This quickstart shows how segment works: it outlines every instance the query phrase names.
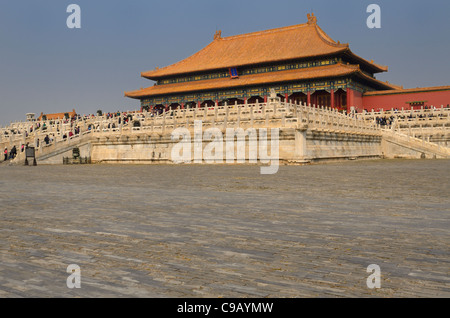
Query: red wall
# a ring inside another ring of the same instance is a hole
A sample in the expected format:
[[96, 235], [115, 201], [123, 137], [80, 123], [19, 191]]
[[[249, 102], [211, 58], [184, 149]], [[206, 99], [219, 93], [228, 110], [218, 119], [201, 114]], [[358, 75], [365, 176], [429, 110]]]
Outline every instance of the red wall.
[[363, 94], [357, 91], [353, 91], [353, 95], [352, 99], [353, 105], [357, 111], [357, 112], [361, 112], [364, 110], [363, 105]]
[[349, 88], [347, 90], [347, 112], [350, 112], [352, 107], [354, 107], [357, 112], [362, 112], [364, 108], [363, 107], [363, 94], [357, 91], [356, 91]]
[[[419, 92], [392, 94], [368, 96], [363, 96], [362, 101], [363, 108], [370, 112], [373, 108], [376, 112], [377, 111], [382, 109], [387, 110], [398, 108], [399, 110], [404, 109], [406, 110], [411, 108], [407, 102], [420, 101], [425, 101], [427, 102], [423, 105], [428, 107], [433, 106], [440, 108], [442, 104], [445, 108], [450, 102], [450, 90], [442, 90], [444, 91]], [[421, 108], [420, 107], [413, 107], [415, 108]]]

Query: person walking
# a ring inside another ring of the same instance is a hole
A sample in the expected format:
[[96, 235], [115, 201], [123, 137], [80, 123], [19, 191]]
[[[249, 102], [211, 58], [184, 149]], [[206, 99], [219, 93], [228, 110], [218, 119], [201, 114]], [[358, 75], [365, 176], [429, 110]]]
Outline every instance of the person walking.
[[4, 153], [4, 161], [7, 161], [8, 157], [8, 151], [6, 147], [5, 146]]
[[15, 159], [15, 158], [17, 154], [16, 146], [14, 145], [10, 152], [10, 159]]

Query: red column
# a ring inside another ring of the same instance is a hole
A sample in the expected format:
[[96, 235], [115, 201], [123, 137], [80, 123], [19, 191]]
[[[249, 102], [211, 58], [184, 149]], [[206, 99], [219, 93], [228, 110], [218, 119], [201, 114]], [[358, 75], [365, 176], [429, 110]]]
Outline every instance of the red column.
[[330, 107], [333, 108], [335, 107], [334, 98], [334, 90], [332, 87], [330, 95]]
[[184, 109], [184, 105], [186, 104], [182, 103], [181, 105], [181, 109]]
[[198, 101], [197, 106], [197, 108], [200, 108], [201, 104], [200, 101]]
[[267, 103], [267, 95], [264, 95], [264, 103]]
[[307, 105], [309, 106], [311, 103], [311, 94], [309, 90], [307, 93]]
[[353, 104], [353, 91], [349, 88], [347, 88], [347, 113], [350, 112], [352, 104]]
[[167, 112], [169, 107], [167, 103], [165, 106], [165, 111]]
[[285, 93], [285, 101], [287, 104], [288, 100], [288, 93]]

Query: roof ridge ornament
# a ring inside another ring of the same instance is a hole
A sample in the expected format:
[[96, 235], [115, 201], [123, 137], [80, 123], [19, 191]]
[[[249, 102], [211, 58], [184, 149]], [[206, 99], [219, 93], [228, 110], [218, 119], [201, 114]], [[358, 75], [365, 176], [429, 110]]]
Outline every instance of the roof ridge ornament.
[[217, 30], [214, 35], [214, 40], [217, 40], [222, 38], [221, 36], [222, 32], [221, 30]]
[[314, 13], [309, 14], [308, 12], [307, 16], [308, 22], [306, 23], [311, 24], [317, 24], [317, 18], [314, 14]]

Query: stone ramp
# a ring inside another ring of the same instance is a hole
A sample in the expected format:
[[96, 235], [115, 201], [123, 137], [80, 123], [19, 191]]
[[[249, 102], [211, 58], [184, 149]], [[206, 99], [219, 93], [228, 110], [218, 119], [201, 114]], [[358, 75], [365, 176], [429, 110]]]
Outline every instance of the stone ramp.
[[81, 157], [90, 157], [90, 148], [92, 140], [92, 136], [89, 136], [85, 138], [80, 138], [73, 141], [66, 143], [68, 144], [63, 144], [57, 145], [49, 151], [44, 151], [44, 153], [38, 153], [36, 157], [38, 163], [45, 164], [63, 164], [63, 157], [72, 157], [72, 150], [75, 148], [79, 148], [81, 151]]
[[385, 156], [390, 157], [421, 158], [429, 158], [450, 159], [450, 148], [442, 146], [438, 144], [430, 142], [403, 134], [396, 131], [388, 130], [382, 130], [383, 142], [384, 143], [383, 148]]
[[[92, 135], [85, 135], [69, 140], [66, 142], [61, 142], [40, 148], [36, 149], [36, 158], [37, 164], [63, 164], [63, 157], [72, 157], [72, 152], [73, 148], [78, 148], [83, 149], [82, 157], [89, 157], [90, 153], [90, 147], [93, 137]], [[0, 165], [25, 165], [25, 152], [21, 153], [18, 153], [18, 155], [15, 159], [4, 162], [0, 162]]]

